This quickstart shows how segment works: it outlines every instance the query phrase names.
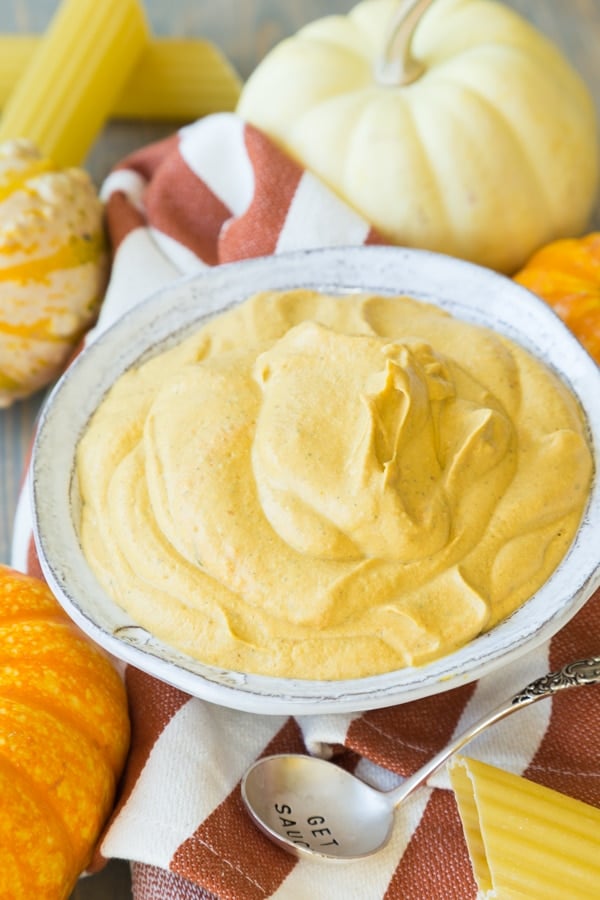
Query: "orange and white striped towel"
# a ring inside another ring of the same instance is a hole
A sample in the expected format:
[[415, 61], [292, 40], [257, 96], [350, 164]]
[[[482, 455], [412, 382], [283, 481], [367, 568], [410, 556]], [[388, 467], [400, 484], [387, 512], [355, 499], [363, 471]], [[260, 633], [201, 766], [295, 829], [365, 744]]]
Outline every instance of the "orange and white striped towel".
[[[381, 853], [368, 860], [345, 865], [299, 862], [269, 842], [251, 823], [242, 806], [238, 784], [246, 767], [262, 753], [303, 751], [336, 756], [339, 762], [386, 789], [420, 766], [465, 725], [536, 677], [575, 658], [597, 654], [600, 648], [600, 592], [556, 637], [503, 671], [441, 695], [359, 715], [328, 715], [291, 718], [262, 716], [229, 710], [195, 699], [131, 667], [125, 671], [133, 719], [133, 743], [118, 805], [98, 847], [97, 864], [112, 856], [131, 860], [135, 900], [254, 900], [260, 898], [350, 900], [472, 900], [477, 893], [455, 803], [443, 772], [400, 810], [392, 841]], [[88, 341], [143, 298], [179, 276], [227, 261], [309, 247], [383, 242], [371, 227], [312, 176], [283, 155], [260, 133], [231, 114], [217, 114], [196, 123], [163, 142], [144, 148], [125, 160], [108, 178], [103, 188], [114, 255], [112, 276], [100, 319]], [[538, 704], [493, 728], [470, 746], [468, 753], [600, 806], [600, 695], [595, 687]], [[40, 574], [32, 547], [26, 486], [15, 522], [13, 565]]]

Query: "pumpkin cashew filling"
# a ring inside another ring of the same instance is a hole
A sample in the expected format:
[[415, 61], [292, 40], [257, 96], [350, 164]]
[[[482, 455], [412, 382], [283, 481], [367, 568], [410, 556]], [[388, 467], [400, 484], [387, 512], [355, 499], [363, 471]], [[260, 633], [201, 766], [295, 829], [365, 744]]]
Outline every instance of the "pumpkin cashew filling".
[[[121, 376], [97, 409], [78, 447], [77, 469], [82, 500], [80, 534], [84, 553], [104, 588], [138, 623], [165, 641], [203, 662], [230, 669], [281, 677], [336, 679], [362, 677], [426, 662], [460, 647], [514, 611], [545, 582], [567, 551], [579, 524], [591, 482], [592, 460], [577, 402], [552, 372], [509, 339], [410, 298], [366, 295], [332, 296], [306, 290], [261, 293], [209, 321], [199, 331]], [[564, 470], [578, 475], [565, 485]]]

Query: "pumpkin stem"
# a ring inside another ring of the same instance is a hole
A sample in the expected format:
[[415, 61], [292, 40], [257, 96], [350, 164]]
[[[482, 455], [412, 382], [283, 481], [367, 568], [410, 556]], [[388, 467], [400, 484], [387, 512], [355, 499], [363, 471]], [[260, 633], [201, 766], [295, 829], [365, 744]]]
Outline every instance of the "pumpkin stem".
[[413, 57], [411, 51], [411, 45], [414, 33], [424, 14], [434, 0], [401, 0], [391, 20], [387, 39], [381, 58], [376, 62], [375, 71], [375, 77], [379, 84], [391, 86], [401, 86], [409, 84], [417, 80], [425, 72], [425, 66]]

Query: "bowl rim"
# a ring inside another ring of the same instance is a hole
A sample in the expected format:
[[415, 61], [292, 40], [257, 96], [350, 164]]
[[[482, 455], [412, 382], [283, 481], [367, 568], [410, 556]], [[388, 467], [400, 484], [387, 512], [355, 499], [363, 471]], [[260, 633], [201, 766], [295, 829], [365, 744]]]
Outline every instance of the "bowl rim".
[[[86, 633], [112, 655], [192, 695], [231, 708], [263, 714], [296, 714], [358, 712], [406, 702], [469, 683], [523, 655], [554, 635], [582, 606], [600, 584], [600, 552], [592, 540], [600, 531], [600, 369], [549, 306], [510, 278], [462, 260], [423, 250], [383, 246], [315, 248], [230, 263], [176, 280], [137, 305], [104, 330], [98, 328], [92, 341], [63, 374], [41, 409], [32, 455], [33, 536], [43, 574], [67, 614]], [[428, 664], [362, 678], [339, 681], [288, 679], [242, 673], [203, 664], [164, 644], [135, 623], [104, 593], [86, 563], [77, 536], [78, 497], [74, 480], [74, 452], [91, 414], [114, 380], [125, 370], [178, 341], [205, 321], [260, 290], [280, 290], [303, 286], [333, 293], [408, 294], [474, 323], [495, 328], [543, 359], [571, 389], [582, 407], [594, 462], [592, 490], [578, 533], [565, 558], [541, 589], [503, 622], [460, 649]]]

